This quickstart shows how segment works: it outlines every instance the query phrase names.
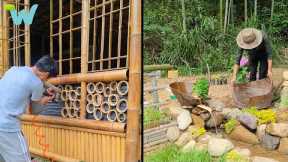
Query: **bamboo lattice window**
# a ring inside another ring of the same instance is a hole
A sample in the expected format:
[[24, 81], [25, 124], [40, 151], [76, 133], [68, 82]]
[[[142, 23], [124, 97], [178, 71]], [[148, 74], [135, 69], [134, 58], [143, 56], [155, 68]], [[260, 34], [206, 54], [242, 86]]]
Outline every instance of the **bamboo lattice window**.
[[127, 68], [128, 66], [127, 55], [128, 57], [128, 34], [129, 4], [129, 0], [90, 0], [90, 18], [89, 25], [90, 23], [89, 42], [89, 46], [88, 69], [89, 72], [102, 71], [114, 69], [118, 69]]
[[81, 1], [73, 0], [50, 0], [50, 54], [58, 63], [59, 71], [59, 75], [75, 73], [79, 73], [81, 71], [80, 67], [81, 61], [81, 7]]
[[[8, 27], [9, 25], [8, 31], [9, 29], [8, 42], [8, 65], [9, 67], [14, 66], [21, 66], [25, 65], [25, 27], [23, 24], [17, 25], [13, 25], [13, 23], [11, 15], [9, 14], [8, 20], [9, 24]], [[17, 12], [25, 8], [24, 1], [25, 0], [17, 0], [13, 3], [9, 3], [15, 5], [15, 10], [16, 8]], [[29, 5], [27, 4], [26, 6], [28, 7]]]

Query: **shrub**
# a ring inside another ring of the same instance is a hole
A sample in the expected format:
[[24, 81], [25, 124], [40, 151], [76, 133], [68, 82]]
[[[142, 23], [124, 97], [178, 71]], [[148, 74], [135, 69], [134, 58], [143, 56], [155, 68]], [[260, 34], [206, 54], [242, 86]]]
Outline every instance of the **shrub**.
[[193, 86], [193, 92], [194, 92], [200, 97], [204, 99], [207, 99], [208, 97], [209, 87], [209, 83], [207, 79], [199, 79], [201, 80], [197, 80], [195, 84]]

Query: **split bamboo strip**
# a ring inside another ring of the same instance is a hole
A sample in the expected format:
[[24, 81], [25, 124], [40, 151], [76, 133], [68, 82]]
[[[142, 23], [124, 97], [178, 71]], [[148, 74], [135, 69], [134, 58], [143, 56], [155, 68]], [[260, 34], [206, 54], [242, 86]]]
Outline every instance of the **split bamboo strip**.
[[72, 102], [68, 100], [66, 101], [65, 102], [65, 107], [70, 108], [73, 106]]
[[68, 117], [70, 118], [74, 118], [73, 114], [74, 116], [74, 109], [71, 107], [67, 109], [68, 111]]
[[94, 100], [93, 102], [93, 94], [88, 94], [86, 100], [88, 103], [93, 104]]
[[73, 89], [72, 85], [65, 85], [65, 88], [63, 88], [67, 91], [69, 91]]
[[[9, 27], [9, 23], [8, 12], [3, 12], [3, 58], [4, 66], [4, 70], [5, 72], [7, 68], [8, 70], [9, 65], [8, 56], [8, 50], [9, 46], [8, 41]], [[4, 7], [7, 4], [4, 0], [3, 5]]]
[[127, 119], [127, 117], [125, 113], [117, 113], [117, 121], [123, 123], [125, 123]]
[[[62, 75], [62, 21], [59, 21], [59, 43], [58, 41], [59, 45], [59, 75]], [[59, 17], [58, 17], [59, 19], [62, 18], [62, 6], [63, 8], [62, 4], [63, 4], [62, 0], [59, 0]]]
[[118, 94], [123, 96], [127, 94], [128, 93], [129, 85], [128, 87], [128, 82], [126, 81], [120, 81], [118, 84], [117, 88], [117, 92]]
[[81, 94], [81, 87], [77, 87], [76, 90], [77, 95], [80, 96]]
[[101, 82], [98, 82], [94, 85], [96, 86], [96, 90], [95, 91], [100, 94], [104, 92], [105, 88], [105, 84]]
[[128, 52], [129, 56], [129, 91], [134, 93], [128, 93], [128, 100], [127, 125], [127, 134], [125, 152], [125, 162], [134, 162], [139, 160], [141, 156], [140, 153], [140, 120], [141, 98], [141, 93], [142, 95], [141, 88], [141, 38], [142, 26], [141, 21], [142, 23], [141, 17], [142, 18], [141, 14], [142, 12], [141, 1], [137, 0], [130, 0], [130, 10], [129, 19], [130, 25], [129, 30], [130, 28], [129, 48]]
[[62, 90], [61, 93], [61, 100], [66, 101], [67, 101], [68, 97], [67, 95], [67, 91], [66, 90]]
[[88, 103], [86, 106], [86, 111], [89, 113], [93, 113], [94, 109], [94, 107], [93, 103]]
[[101, 106], [101, 105], [103, 101], [103, 96], [99, 94], [94, 94], [93, 97], [93, 102], [95, 106]]
[[98, 108], [96, 108], [93, 113], [94, 119], [97, 120], [101, 120], [103, 116], [103, 115], [102, 111]]
[[58, 85], [58, 87], [60, 91], [64, 90], [64, 89], [63, 85]]
[[93, 82], [89, 82], [87, 85], [87, 91], [89, 94], [93, 94], [95, 92], [96, 88], [95, 84]]
[[[102, 72], [95, 73], [81, 74], [70, 74], [57, 77], [49, 79], [48, 82], [54, 85], [65, 84], [70, 84], [84, 82], [94, 82], [103, 81], [122, 80], [127, 80], [127, 69], [123, 69], [125, 70], [117, 70]], [[83, 90], [82, 87], [81, 90]]]
[[69, 117], [68, 116], [68, 108], [64, 107], [61, 109], [61, 116], [65, 118]]
[[126, 112], [128, 108], [128, 104], [130, 104], [126, 101], [128, 100], [124, 98], [122, 99], [120, 99], [117, 104], [116, 106], [116, 110], [121, 113], [122, 113]]
[[[31, 66], [31, 63], [30, 59], [31, 61], [30, 42], [30, 27], [29, 25], [25, 25], [25, 65], [27, 66]], [[25, 10], [29, 10], [30, 2], [30, 0], [24, 0], [24, 8]]]
[[108, 97], [108, 101], [111, 106], [116, 106], [119, 100], [119, 96], [116, 94], [110, 94]]
[[70, 92], [69, 95], [69, 100], [74, 101], [78, 100], [77, 99], [77, 94], [75, 90], [70, 90], [72, 91], [68, 91]]
[[35, 118], [35, 115], [31, 115], [25, 114], [20, 117], [20, 119], [23, 121], [30, 122], [34, 122], [46, 124], [52, 124], [62, 126], [67, 126], [83, 128], [99, 130], [106, 131], [116, 132], [123, 133], [125, 130], [125, 124], [123, 123], [114, 123], [107, 121], [100, 121], [88, 120], [68, 119], [60, 117], [54, 117], [56, 116], [51, 117], [49, 116], [37, 115], [37, 118]]
[[115, 81], [113, 81], [109, 83], [109, 86], [112, 91], [117, 91], [117, 82]]
[[78, 98], [77, 100], [73, 102], [73, 107], [78, 110], [80, 110], [80, 100]]
[[103, 92], [104, 96], [105, 97], [109, 97], [111, 94], [112, 93], [110, 87], [105, 87], [104, 90], [104, 94]]
[[112, 121], [113, 122], [117, 120], [117, 114], [115, 110], [109, 110], [107, 114], [107, 117], [108, 121]]
[[101, 108], [100, 108], [103, 113], [108, 113], [109, 109], [110, 111], [110, 106], [108, 102], [103, 102], [101, 106]]

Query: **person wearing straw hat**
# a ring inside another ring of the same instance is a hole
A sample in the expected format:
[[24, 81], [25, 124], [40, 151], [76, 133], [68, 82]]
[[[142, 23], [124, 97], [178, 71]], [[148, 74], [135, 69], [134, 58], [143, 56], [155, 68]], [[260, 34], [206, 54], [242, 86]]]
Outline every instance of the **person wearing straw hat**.
[[259, 69], [259, 79], [262, 79], [267, 77], [272, 80], [272, 50], [271, 45], [268, 39], [266, 34], [262, 31], [258, 30], [254, 28], [244, 28], [246, 29], [241, 30], [238, 35], [236, 39], [237, 44], [239, 47], [238, 53], [236, 57], [235, 64], [233, 70], [232, 80], [231, 81], [232, 85], [235, 85], [236, 77], [240, 67], [240, 62], [244, 51], [247, 51], [248, 54], [249, 70], [250, 71], [249, 78], [250, 81], [255, 81], [257, 77], [257, 71], [258, 64], [260, 64]]

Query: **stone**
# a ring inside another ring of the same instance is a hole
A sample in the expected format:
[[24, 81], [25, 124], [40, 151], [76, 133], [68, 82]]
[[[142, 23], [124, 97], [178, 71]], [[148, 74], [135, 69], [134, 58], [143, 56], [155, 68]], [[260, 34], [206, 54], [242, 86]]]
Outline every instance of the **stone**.
[[240, 114], [238, 117], [237, 115], [237, 119], [242, 125], [251, 130], [255, 130], [257, 127], [257, 118], [254, 116], [250, 114], [246, 113], [244, 113]]
[[288, 137], [288, 123], [272, 123], [268, 125], [267, 124], [266, 131], [266, 132], [271, 133], [269, 134], [277, 136], [282, 137]]
[[198, 126], [200, 128], [204, 127], [205, 125], [205, 123], [203, 119], [199, 116], [192, 113], [191, 115], [192, 119], [192, 121], [193, 125]]
[[182, 148], [182, 152], [188, 152], [194, 149], [196, 143], [195, 140], [191, 140]]
[[266, 124], [262, 124], [262, 125], [257, 126], [257, 129], [256, 134], [259, 140], [262, 141], [263, 138], [266, 132], [266, 128], [268, 126]]
[[286, 110], [277, 111], [276, 114], [276, 121], [279, 123], [284, 122], [288, 122], [288, 109], [284, 109]]
[[175, 143], [177, 146], [183, 146], [189, 142], [189, 141], [193, 139], [192, 136], [192, 134], [188, 132], [184, 132], [178, 139]]
[[203, 144], [208, 144], [209, 141], [212, 137], [208, 134], [207, 133], [197, 138], [197, 142]]
[[255, 156], [252, 158], [252, 162], [279, 162], [279, 161], [269, 158], [263, 157]]
[[189, 126], [192, 122], [192, 118], [191, 117], [190, 112], [186, 111], [183, 111], [177, 118], [178, 127], [180, 130], [184, 130], [189, 127]]
[[286, 82], [288, 79], [288, 71], [284, 71], [283, 74], [283, 78]]
[[228, 112], [224, 112], [226, 113], [224, 117], [226, 118], [224, 119], [237, 119], [237, 117], [243, 113], [242, 111], [237, 108], [233, 108], [229, 113], [227, 110], [224, 110]]
[[[199, 136], [196, 132], [200, 131], [199, 130], [199, 127], [194, 125], [192, 125], [188, 127], [187, 132], [189, 132], [191, 135], [193, 139], [195, 139]], [[192, 133], [195, 132], [194, 134]]]
[[278, 146], [280, 141], [280, 137], [269, 135], [271, 134], [266, 133], [265, 134], [262, 139], [261, 141], [261, 145], [268, 150], [275, 150]]
[[259, 142], [259, 140], [256, 135], [252, 133], [244, 127], [241, 125], [237, 125], [239, 126], [236, 126], [228, 136], [232, 139], [237, 140], [235, 141], [240, 141], [251, 144], [258, 144]]
[[200, 143], [196, 143], [195, 147], [193, 148], [200, 151], [206, 150], [205, 151], [209, 150], [208, 149], [208, 143], [206, 144]]
[[217, 111], [221, 111], [221, 113], [224, 107], [225, 109], [225, 104], [222, 102], [218, 100], [214, 99], [211, 99], [206, 101], [209, 107], [210, 107]]
[[210, 113], [206, 112], [207, 113], [201, 113], [200, 116], [204, 121], [207, 121], [210, 117]]
[[233, 149], [239, 154], [244, 157], [250, 157], [251, 153], [251, 151], [249, 149], [245, 148], [240, 148], [238, 147]]
[[283, 109], [287, 109], [288, 107], [288, 101], [287, 103], [288, 97], [288, 86], [286, 86], [282, 88], [280, 95], [281, 95], [280, 100], [280, 107], [278, 108]]
[[210, 118], [210, 119], [206, 121], [205, 125], [207, 126], [205, 127], [212, 128], [216, 127], [218, 126], [222, 123], [224, 119], [224, 115], [222, 113], [218, 112], [214, 112], [211, 114], [213, 114]]
[[220, 156], [226, 153], [234, 148], [234, 146], [231, 141], [227, 140], [228, 139], [215, 138], [211, 138], [208, 143], [208, 151], [211, 156]]
[[174, 126], [176, 127], [172, 127], [168, 128], [166, 135], [169, 141], [172, 142], [176, 141], [179, 137], [180, 135], [180, 129], [179, 131], [178, 127]]
[[283, 154], [288, 155], [288, 138], [281, 138], [280, 143], [278, 150], [279, 152]]
[[168, 109], [169, 109], [169, 113], [174, 119], [178, 119], [177, 118], [181, 113], [185, 111], [189, 112], [189, 111], [177, 106], [171, 105], [173, 106], [169, 106]]

